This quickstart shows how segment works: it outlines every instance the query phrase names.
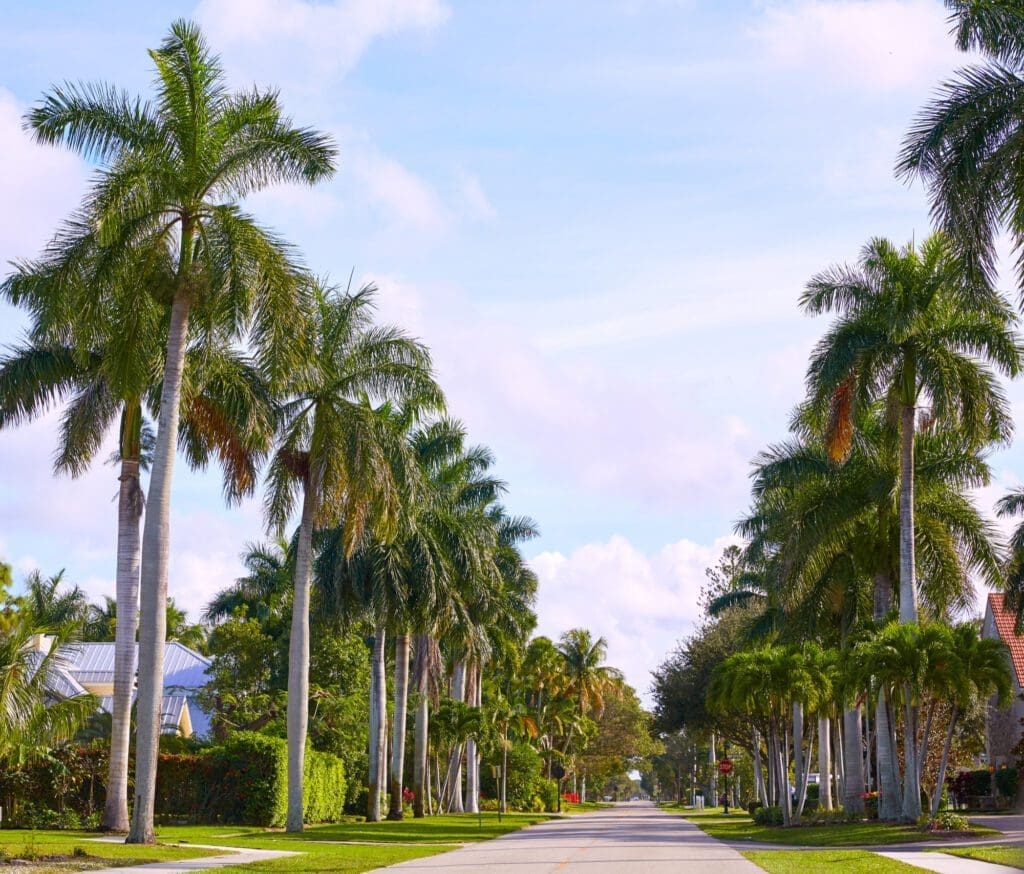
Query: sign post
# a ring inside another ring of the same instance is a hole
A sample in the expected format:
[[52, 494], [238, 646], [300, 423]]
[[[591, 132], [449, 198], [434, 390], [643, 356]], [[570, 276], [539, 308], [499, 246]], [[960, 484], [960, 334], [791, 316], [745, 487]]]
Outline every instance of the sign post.
[[719, 773], [723, 775], [724, 783], [724, 808], [723, 815], [729, 815], [728, 777], [733, 769], [733, 764], [731, 760], [726, 757], [719, 761], [718, 769]]
[[565, 775], [565, 769], [561, 764], [556, 762], [551, 768], [550, 772], [557, 782], [557, 793], [558, 797], [557, 804], [557, 812], [561, 815], [562, 809], [562, 781]]

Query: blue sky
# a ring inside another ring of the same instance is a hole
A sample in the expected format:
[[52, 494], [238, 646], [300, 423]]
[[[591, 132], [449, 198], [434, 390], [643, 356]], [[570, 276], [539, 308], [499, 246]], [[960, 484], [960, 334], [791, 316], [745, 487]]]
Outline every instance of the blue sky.
[[[700, 581], [746, 505], [749, 461], [767, 442], [783, 437], [789, 409], [800, 399], [806, 354], [825, 326], [798, 313], [796, 298], [811, 273], [852, 257], [869, 236], [921, 237], [929, 228], [924, 192], [893, 181], [891, 169], [903, 130], [936, 84], [964, 60], [952, 49], [940, 0], [602, 0], [500, 3], [445, 0], [207, 0], [191, 3], [8, 4], [0, 29], [0, 260], [31, 256], [82, 194], [89, 170], [73, 155], [35, 146], [20, 131], [19, 116], [53, 81], [99, 78], [144, 92], [151, 77], [146, 54], [176, 17], [200, 20], [235, 85], [276, 85], [295, 121], [332, 131], [342, 150], [337, 179], [316, 189], [281, 188], [252, 197], [249, 208], [300, 246], [308, 263], [323, 274], [377, 281], [382, 318], [401, 323], [431, 345], [455, 415], [496, 452], [512, 509], [535, 516], [544, 534], [529, 550], [541, 578], [541, 630], [551, 634], [580, 623], [609, 638], [612, 658], [637, 686], [694, 619]], [[76, 483], [50, 477], [54, 418], [14, 433], [0, 435], [0, 554], [20, 570], [61, 568], [95, 594], [112, 590], [115, 476], [102, 465]], [[224, 511], [216, 478], [179, 469], [175, 495], [171, 592], [193, 610], [235, 576], [243, 544], [262, 535], [258, 504]], [[1014, 447], [995, 458], [1000, 485], [980, 497], [987, 504], [1024, 466]], [[15, 342], [25, 322], [11, 309], [1, 309], [0, 343]]]

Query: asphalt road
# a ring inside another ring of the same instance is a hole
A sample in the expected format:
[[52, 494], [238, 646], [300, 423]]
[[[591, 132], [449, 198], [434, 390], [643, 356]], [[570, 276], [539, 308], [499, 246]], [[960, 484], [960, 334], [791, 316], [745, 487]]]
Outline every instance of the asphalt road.
[[377, 872], [428, 872], [432, 874], [468, 874], [473, 871], [491, 874], [542, 874], [546, 872], [606, 874], [694, 874], [712, 871], [716, 874], [763, 874], [762, 870], [722, 843], [707, 836], [695, 826], [676, 816], [664, 813], [650, 803], [631, 802], [595, 812], [542, 823], [500, 838], [467, 846], [451, 852], [395, 865]]

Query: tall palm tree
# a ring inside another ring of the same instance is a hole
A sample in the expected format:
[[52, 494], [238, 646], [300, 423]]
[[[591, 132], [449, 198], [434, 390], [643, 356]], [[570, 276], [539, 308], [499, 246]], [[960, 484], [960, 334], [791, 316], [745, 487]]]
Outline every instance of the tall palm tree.
[[944, 235], [937, 233], [926, 239], [917, 250], [911, 244], [899, 250], [887, 240], [873, 239], [863, 249], [858, 268], [836, 267], [811, 279], [800, 303], [809, 314], [838, 311], [839, 317], [813, 352], [807, 379], [813, 406], [830, 409], [826, 444], [835, 459], [848, 454], [858, 413], [882, 399], [899, 418], [900, 448], [899, 518], [900, 522], [899, 576], [901, 621], [918, 620], [915, 544], [914, 452], [917, 427], [935, 421], [981, 443], [1008, 438], [1011, 426], [1006, 399], [992, 370], [1014, 377], [1021, 369], [1021, 346], [1013, 328], [1017, 320], [1005, 300], [971, 272]]
[[[15, 426], [42, 416], [56, 404], [66, 402], [54, 470], [77, 477], [89, 469], [109, 432], [118, 427], [118, 443], [112, 460], [119, 465], [118, 481], [116, 587], [115, 661], [110, 758], [105, 809], [101, 823], [106, 831], [128, 831], [128, 775], [131, 710], [135, 684], [141, 542], [140, 527], [145, 499], [139, 476], [149, 460], [153, 437], [146, 417], [158, 414], [160, 385], [152, 383], [159, 373], [165, 334], [151, 301], [141, 300], [128, 314], [115, 306], [105, 313], [103, 334], [87, 352], [69, 345], [66, 326], [50, 325], [22, 346], [11, 350], [0, 362], [0, 428]], [[225, 494], [242, 495], [255, 486], [255, 467], [270, 426], [270, 408], [261, 376], [252, 363], [223, 344], [214, 343], [187, 352], [183, 384], [181, 445], [191, 466], [203, 468], [215, 453], [223, 466]], [[19, 281], [31, 282], [38, 293], [48, 281], [45, 269], [34, 271], [23, 268]]]
[[952, 693], [949, 697], [951, 707], [935, 789], [931, 801], [931, 817], [937, 815], [944, 785], [953, 735], [961, 710], [972, 700], [987, 699], [995, 695], [999, 707], [1010, 698], [1013, 688], [1010, 665], [1005, 645], [1000, 640], [981, 637], [976, 622], [965, 622], [952, 627], [947, 654], [943, 664], [945, 685]]
[[[107, 304], [96, 297], [96, 288], [134, 296], [153, 295], [168, 316], [167, 341], [142, 551], [136, 792], [129, 842], [153, 843], [153, 812], [161, 704], [169, 537], [170, 492], [178, 430], [185, 356], [191, 333], [237, 337], [247, 330], [268, 376], [279, 377], [303, 357], [294, 329], [302, 327], [303, 285], [286, 246], [237, 207], [237, 199], [276, 182], [313, 183], [333, 173], [335, 151], [327, 136], [295, 126], [283, 115], [274, 92], [228, 93], [222, 68], [195, 25], [178, 20], [159, 48], [149, 53], [156, 70], [155, 100], [136, 99], [108, 85], [66, 85], [52, 89], [27, 115], [27, 123], [39, 142], [69, 146], [104, 166], [82, 212], [49, 247], [44, 261], [57, 277], [76, 272], [82, 253], [100, 245], [105, 255], [95, 264], [97, 281], [57, 301], [34, 298], [30, 282], [12, 292], [44, 319], [56, 309], [79, 314], [77, 334], [88, 332], [91, 318]], [[119, 273], [137, 279], [134, 283], [108, 281]]]
[[267, 512], [271, 525], [281, 530], [301, 502], [301, 516], [295, 551], [294, 589], [290, 645], [287, 718], [289, 769], [287, 829], [295, 832], [303, 829], [303, 767], [308, 718], [309, 680], [309, 630], [313, 529], [344, 520], [343, 543], [350, 555], [368, 530], [386, 543], [395, 533], [402, 498], [415, 478], [414, 465], [396, 462], [404, 457], [404, 440], [386, 412], [373, 405], [390, 401], [402, 407], [424, 412], [441, 408], [444, 400], [432, 374], [429, 354], [424, 346], [392, 327], [375, 327], [372, 322], [374, 288], [367, 286], [355, 293], [339, 294], [336, 290], [317, 287], [311, 291], [315, 306], [306, 347], [312, 350], [308, 361], [284, 382], [276, 447], [270, 464]]
[[[1024, 154], [1021, 144], [1024, 122], [1021, 106], [1024, 99], [1024, 10], [1012, 0], [947, 0], [958, 49], [981, 54], [983, 60], [961, 69], [939, 87], [937, 95], [919, 112], [905, 138], [897, 162], [896, 173], [904, 179], [920, 178], [930, 191], [932, 215], [963, 252], [966, 263], [977, 273], [994, 278], [997, 258], [995, 240], [1000, 230], [1005, 229], [1016, 247], [1024, 241], [1024, 184], [1017, 169]], [[1024, 263], [1019, 258], [1016, 265], [1018, 281], [1024, 286]]]

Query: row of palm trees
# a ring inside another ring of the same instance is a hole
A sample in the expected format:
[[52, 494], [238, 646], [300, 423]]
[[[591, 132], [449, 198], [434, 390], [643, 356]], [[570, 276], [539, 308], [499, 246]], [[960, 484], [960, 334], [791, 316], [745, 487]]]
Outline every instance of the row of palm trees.
[[[745, 571], [711, 610], [753, 609], [749, 634], [766, 640], [803, 639], [840, 651], [850, 670], [834, 692], [821, 693], [822, 670], [810, 669], [799, 684], [790, 682], [810, 656], [778, 645], [739, 655], [725, 663], [714, 700], [720, 707], [751, 708], [746, 689], [762, 691], [774, 781], [787, 786], [788, 769], [779, 738], [791, 728], [798, 790], [804, 709], [817, 710], [823, 737], [829, 708], [841, 702], [847, 809], [860, 810], [865, 754], [862, 707], [873, 707], [879, 813], [884, 819], [915, 820], [921, 813], [921, 772], [934, 712], [922, 718], [922, 700], [950, 696], [945, 749], [932, 802], [934, 812], [960, 704], [1006, 690], [1007, 668], [995, 644], [979, 641], [974, 626], [934, 626], [973, 606], [972, 579], [1007, 591], [1009, 604], [1023, 619], [1021, 531], [1005, 549], [992, 523], [976, 508], [970, 492], [990, 482], [987, 454], [1011, 439], [1012, 419], [1000, 378], [1020, 375], [1022, 350], [1015, 311], [995, 287], [995, 237], [1004, 229], [1017, 247], [1024, 241], [1024, 189], [1015, 168], [1022, 157], [1020, 99], [1024, 58], [1024, 9], [1009, 1], [948, 0], [958, 47], [980, 53], [982, 61], [957, 73], [915, 120], [896, 166], [900, 177], [925, 181], [939, 230], [917, 245], [898, 247], [880, 238], [867, 243], [856, 266], [837, 266], [811, 279], [800, 301], [810, 314], [834, 313], [835, 321], [812, 353], [807, 375], [808, 399], [793, 415], [792, 439], [761, 454], [754, 473], [754, 509], [737, 527], [748, 539]], [[1024, 506], [1020, 492], [1001, 500], [997, 512], [1012, 516]], [[722, 691], [730, 675], [739, 683], [734, 698]], [[898, 625], [885, 625], [891, 610], [898, 610]], [[896, 750], [903, 750], [902, 779]], [[788, 659], [791, 670], [775, 671]]]
[[[440, 628], [464, 628], [463, 676], [478, 677], [488, 647], [473, 630], [495, 615], [512, 622], [528, 613], [534, 582], [516, 547], [536, 530], [531, 521], [509, 517], [496, 502], [502, 485], [487, 476], [488, 453], [464, 448], [461, 428], [440, 418], [445, 405], [425, 346], [398, 329], [373, 323], [374, 289], [338, 291], [308, 273], [294, 249], [241, 209], [242, 198], [275, 183], [316, 184], [333, 174], [337, 151], [328, 136], [290, 121], [272, 90], [228, 91], [223, 70], [195, 25], [180, 20], [150, 57], [155, 69], [155, 91], [147, 100], [102, 83], [54, 86], [25, 118], [38, 142], [72, 148], [97, 166], [87, 197], [37, 259], [18, 263], [1, 291], [32, 318], [27, 338], [0, 363], [0, 427], [18, 426], [63, 403], [56, 470], [78, 476], [94, 461], [109, 433], [116, 432], [119, 471], [116, 653], [112, 749], [104, 827], [129, 833], [129, 842], [151, 843], [163, 676], [173, 469], [179, 451], [193, 467], [219, 462], [229, 503], [253, 493], [265, 468], [269, 527], [282, 532], [296, 513], [288, 700], [289, 784], [288, 829], [302, 829], [302, 774], [308, 722], [310, 594], [315, 565], [339, 602], [371, 604], [377, 618], [372, 780], [381, 780], [385, 683], [379, 674], [387, 627], [398, 630], [399, 666], [408, 665], [409, 633], [438, 636]], [[128, 760], [136, 635], [139, 641], [134, 805], [128, 818]], [[454, 585], [475, 586], [472, 597], [449, 598]], [[506, 590], [515, 609], [500, 612], [493, 604]], [[142, 492], [141, 473], [149, 469], [148, 497]], [[429, 659], [430, 645], [417, 648], [417, 658]]]

